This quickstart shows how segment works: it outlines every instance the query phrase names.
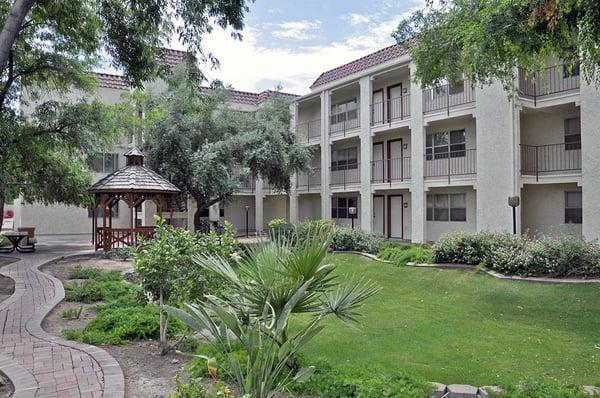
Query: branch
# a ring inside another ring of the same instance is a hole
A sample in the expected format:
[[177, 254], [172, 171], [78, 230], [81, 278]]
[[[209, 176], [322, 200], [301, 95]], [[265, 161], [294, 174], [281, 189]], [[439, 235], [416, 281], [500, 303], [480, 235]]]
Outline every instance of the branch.
[[16, 0], [13, 4], [5, 22], [2, 30], [0, 33], [0, 72], [4, 70], [8, 62], [9, 53], [21, 29], [24, 20], [27, 14], [34, 4], [36, 0]]

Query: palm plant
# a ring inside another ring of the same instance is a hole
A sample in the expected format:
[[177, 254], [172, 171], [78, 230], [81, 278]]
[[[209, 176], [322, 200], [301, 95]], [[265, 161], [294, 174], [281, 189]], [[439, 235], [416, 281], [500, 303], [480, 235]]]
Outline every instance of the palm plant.
[[[228, 294], [217, 297], [208, 295], [197, 305], [187, 305], [184, 310], [171, 308], [172, 313], [195, 331], [207, 331], [217, 349], [225, 354], [227, 370], [235, 381], [243, 394], [248, 394], [254, 398], [268, 398], [283, 390], [291, 381], [307, 378], [312, 372], [311, 368], [297, 369], [296, 358], [298, 351], [323, 328], [322, 319], [332, 315], [345, 322], [356, 322], [361, 304], [379, 290], [372, 282], [361, 279], [342, 280], [335, 272], [335, 267], [325, 262], [332, 235], [332, 228], [318, 228], [311, 232], [308, 239], [302, 241], [292, 238], [279, 237], [273, 241], [249, 249], [248, 254], [234, 269], [226, 259], [218, 256], [199, 256], [194, 258], [195, 262], [209, 272], [213, 272], [228, 281], [234, 287]], [[291, 334], [289, 329], [292, 314], [312, 314], [311, 320]], [[232, 355], [227, 355], [235, 341], [239, 341], [248, 353], [247, 363], [243, 364]]]

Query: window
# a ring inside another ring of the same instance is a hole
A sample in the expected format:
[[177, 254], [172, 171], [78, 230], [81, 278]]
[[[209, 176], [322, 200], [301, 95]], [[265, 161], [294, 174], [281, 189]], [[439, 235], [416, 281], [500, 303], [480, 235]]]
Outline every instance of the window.
[[351, 207], [357, 207], [357, 197], [333, 197], [332, 200], [332, 219], [339, 219], [350, 218], [348, 210]]
[[119, 168], [118, 165], [118, 154], [114, 153], [106, 153], [97, 156], [92, 160], [91, 165], [91, 169], [95, 172], [101, 173], [105, 173], [109, 174], [115, 171]]
[[565, 150], [577, 150], [581, 149], [581, 123], [580, 118], [570, 118], [564, 120], [564, 134]]
[[426, 139], [426, 158], [427, 160], [448, 158], [448, 154], [451, 157], [464, 157], [466, 154], [466, 139], [465, 130], [455, 130], [448, 132], [443, 132], [427, 134]]
[[579, 191], [575, 191], [571, 192], [565, 192], [565, 223], [582, 224], [582, 193]]
[[462, 193], [456, 194], [435, 194], [427, 195], [427, 221], [441, 221], [466, 222], [466, 194]]
[[457, 81], [448, 85], [449, 95], [453, 95], [463, 93], [465, 90], [465, 84], [464, 80], [459, 80]]
[[[115, 218], [119, 216], [119, 206], [117, 201], [112, 207], [112, 217]], [[97, 217], [99, 218], [103, 218], [103, 208], [101, 207], [97, 207], [96, 209]], [[91, 218], [93, 217], [93, 209], [89, 208], [88, 209], [88, 217]], [[109, 216], [107, 212], [107, 220]]]
[[569, 65], [564, 63], [563, 68], [563, 78], [578, 77], [580, 74], [580, 63], [578, 62], [572, 66], [571, 70], [569, 70]]
[[346, 121], [353, 120], [358, 118], [357, 98], [352, 99], [352, 100], [345, 102], [332, 105], [331, 110], [330, 123], [333, 124], [342, 123]]
[[349, 148], [337, 150], [332, 150], [331, 159], [331, 171], [354, 169], [358, 168], [358, 147]]

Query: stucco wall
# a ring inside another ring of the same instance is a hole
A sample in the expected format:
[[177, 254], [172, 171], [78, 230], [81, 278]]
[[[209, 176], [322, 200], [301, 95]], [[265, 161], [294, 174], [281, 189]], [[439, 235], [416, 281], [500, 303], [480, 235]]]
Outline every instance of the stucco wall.
[[564, 144], [564, 120], [568, 118], [580, 117], [580, 110], [572, 104], [568, 106], [554, 107], [550, 110], [546, 109], [538, 111], [529, 109], [521, 114], [521, 144], [529, 145]]
[[289, 215], [288, 196], [280, 195], [268, 195], [264, 197], [263, 206], [264, 210], [263, 227], [267, 229], [268, 222], [275, 218], [281, 218], [289, 220]]
[[246, 215], [245, 206], [249, 206], [248, 216], [249, 224], [249, 230], [255, 230], [255, 200], [254, 196], [246, 196], [236, 195], [233, 200], [225, 204], [224, 209], [224, 219], [232, 223], [235, 229], [241, 231], [246, 230]]
[[321, 199], [319, 194], [303, 194], [298, 196], [299, 221], [321, 219]]
[[448, 232], [457, 231], [476, 232], [477, 228], [477, 215], [476, 208], [477, 196], [476, 191], [469, 187], [449, 187], [445, 188], [438, 188], [430, 189], [426, 194], [459, 193], [466, 193], [467, 216], [465, 222], [454, 222], [450, 221], [446, 222], [438, 221], [426, 221], [426, 237], [427, 241], [437, 241], [441, 235]]
[[573, 234], [579, 236], [582, 234], [582, 224], [565, 224], [564, 220], [565, 214], [565, 191], [576, 191], [580, 190], [575, 183], [571, 184], [553, 184], [525, 185], [521, 191], [522, 201], [521, 207], [522, 221], [522, 231], [530, 234], [534, 234], [540, 232], [550, 234]]

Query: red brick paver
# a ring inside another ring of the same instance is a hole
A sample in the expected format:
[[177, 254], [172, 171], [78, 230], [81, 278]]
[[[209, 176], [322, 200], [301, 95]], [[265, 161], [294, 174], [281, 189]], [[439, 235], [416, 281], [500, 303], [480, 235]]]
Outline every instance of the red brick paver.
[[64, 340], [45, 332], [41, 327], [41, 322], [50, 310], [56, 306], [64, 297], [64, 291], [61, 281], [38, 270], [40, 266], [52, 260], [74, 252], [74, 248], [63, 248], [63, 250], [45, 250], [42, 246], [37, 254], [16, 255], [21, 260], [1, 268], [0, 272], [15, 281], [15, 293], [0, 304], [0, 368], [11, 380], [15, 387], [15, 398], [26, 397], [51, 398], [49, 397], [124, 398], [124, 382], [122, 370], [116, 361], [105, 351], [99, 348]]

